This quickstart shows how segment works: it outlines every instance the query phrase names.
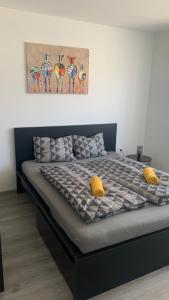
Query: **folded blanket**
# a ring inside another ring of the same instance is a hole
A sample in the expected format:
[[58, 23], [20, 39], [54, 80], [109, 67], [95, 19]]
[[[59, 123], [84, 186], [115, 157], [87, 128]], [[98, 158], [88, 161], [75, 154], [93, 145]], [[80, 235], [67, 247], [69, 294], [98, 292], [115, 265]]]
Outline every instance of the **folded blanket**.
[[[94, 159], [86, 163], [72, 163], [56, 167], [47, 167], [45, 166], [41, 167], [41, 171], [44, 176], [52, 185], [55, 188], [61, 193], [76, 212], [82, 217], [84, 221], [88, 223], [120, 213], [131, 210], [143, 207], [147, 201], [149, 201], [157, 205], [162, 205], [169, 204], [169, 174], [156, 170], [156, 173], [159, 179], [159, 185], [151, 185], [146, 183], [143, 174], [144, 164], [124, 158], [113, 159], [108, 157], [103, 159], [98, 160]], [[104, 182], [105, 191], [109, 193], [101, 197], [92, 196], [91, 193], [90, 180], [96, 173]]]
[[144, 167], [143, 174], [145, 179], [148, 184], [158, 184], [159, 182], [159, 180], [154, 171], [151, 167], [146, 167], [145, 169]]
[[95, 196], [104, 196], [105, 194], [105, 193], [102, 182], [100, 178], [101, 177], [95, 176], [94, 175], [91, 179], [90, 183], [91, 187], [92, 195]]
[[[92, 166], [88, 163], [71, 163], [56, 167], [50, 167], [44, 166], [40, 169], [43, 175], [56, 190], [63, 195], [65, 199], [83, 220], [87, 223], [93, 222], [98, 220], [104, 218], [131, 210], [137, 209], [143, 207], [147, 201], [146, 198], [128, 189], [112, 179], [108, 174], [104, 175], [103, 170], [104, 166], [101, 165], [98, 172], [97, 172], [100, 161], [96, 160], [96, 165], [93, 160], [94, 165]], [[90, 183], [91, 177], [99, 173], [100, 178], [104, 181], [106, 192], [108, 191], [108, 195], [105, 195], [101, 197], [91, 196], [91, 190]], [[112, 163], [110, 161], [110, 166]]]
[[[127, 158], [123, 158], [113, 159], [103, 159], [99, 161], [94, 160], [88, 163], [88, 168], [92, 169], [95, 164], [95, 170], [99, 176], [103, 176], [104, 174], [108, 174], [115, 181], [134, 192], [139, 194], [146, 198], [149, 201], [155, 204], [160, 206], [164, 205], [169, 204], [169, 174], [159, 170], [155, 170], [156, 174], [159, 179], [159, 185], [151, 185], [146, 183], [143, 174], [143, 169], [147, 166], [141, 163]], [[99, 169], [101, 171], [99, 174]]]
[[127, 164], [133, 167], [134, 166], [138, 171], [138, 172], [134, 180], [131, 180], [129, 175], [126, 179], [126, 180], [130, 181], [131, 187], [132, 190], [138, 192], [145, 197], [150, 201], [155, 204], [159, 206], [161, 206], [169, 204], [169, 174], [165, 172], [161, 171], [155, 169], [155, 173], [159, 181], [158, 185], [151, 185], [145, 182], [143, 175], [143, 169], [147, 166], [145, 165], [136, 161], [124, 158], [120, 159], [120, 160], [129, 163]]

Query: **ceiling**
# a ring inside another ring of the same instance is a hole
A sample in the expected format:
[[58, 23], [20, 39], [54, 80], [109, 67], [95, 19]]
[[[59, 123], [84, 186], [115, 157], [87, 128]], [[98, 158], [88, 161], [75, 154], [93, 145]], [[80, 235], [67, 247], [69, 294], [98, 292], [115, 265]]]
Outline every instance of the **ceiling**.
[[169, 0], [0, 0], [0, 6], [38, 13], [50, 15], [95, 23], [112, 26], [116, 26], [131, 29], [154, 32], [165, 28], [169, 28]]

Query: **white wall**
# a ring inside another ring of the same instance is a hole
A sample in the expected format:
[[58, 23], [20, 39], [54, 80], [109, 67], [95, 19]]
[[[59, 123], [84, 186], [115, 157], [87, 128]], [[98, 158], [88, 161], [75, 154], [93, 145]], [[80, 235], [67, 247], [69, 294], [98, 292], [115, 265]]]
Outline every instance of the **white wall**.
[[156, 33], [154, 43], [154, 48], [152, 66], [151, 80], [150, 87], [150, 93], [148, 109], [147, 120], [147, 127], [145, 141], [145, 151], [153, 157], [153, 165], [155, 167], [169, 172], [169, 31], [165, 31], [160, 33]]
[[[8, 9], [0, 8], [0, 35], [1, 39], [0, 54], [1, 61], [0, 76], [0, 191], [11, 189], [15, 188], [14, 147], [13, 133], [12, 128], [17, 127], [74, 124], [100, 123], [117, 122], [118, 128], [117, 147], [123, 147], [126, 152], [130, 152], [135, 151], [136, 145], [144, 142], [146, 112], [148, 99], [148, 91], [152, 53], [153, 37], [151, 34], [125, 30], [93, 24], [17, 11]], [[32, 95], [26, 93], [24, 42], [31, 42], [70, 46], [90, 48], [90, 75], [89, 96], [65, 95]]]

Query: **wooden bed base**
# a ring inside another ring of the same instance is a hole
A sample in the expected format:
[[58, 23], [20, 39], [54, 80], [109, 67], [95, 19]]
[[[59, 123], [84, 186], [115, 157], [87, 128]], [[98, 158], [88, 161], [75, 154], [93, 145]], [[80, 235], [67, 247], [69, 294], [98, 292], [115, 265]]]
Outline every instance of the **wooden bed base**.
[[[25, 189], [34, 200], [37, 208], [37, 227], [45, 243], [50, 251], [71, 290], [75, 300], [84, 300], [94, 296], [119, 285], [127, 282], [169, 264], [169, 228], [165, 229], [133, 239], [86, 254], [82, 254], [79, 249], [75, 246], [62, 229], [53, 218], [48, 207], [23, 173], [22, 174], [21, 165], [23, 153], [19, 152], [24, 148], [21, 145], [24, 141], [29, 140], [28, 135], [31, 134], [35, 135], [35, 131], [27, 128], [17, 129], [15, 131], [16, 158], [17, 174], [17, 191], [22, 193]], [[27, 152], [25, 161], [33, 158]], [[109, 124], [108, 128], [116, 129], [113, 124]], [[58, 127], [55, 127], [56, 131], [56, 137], [58, 136], [57, 131]], [[24, 133], [24, 140], [21, 141], [21, 137]], [[48, 135], [44, 133], [38, 136]], [[103, 127], [105, 125], [98, 125]]]

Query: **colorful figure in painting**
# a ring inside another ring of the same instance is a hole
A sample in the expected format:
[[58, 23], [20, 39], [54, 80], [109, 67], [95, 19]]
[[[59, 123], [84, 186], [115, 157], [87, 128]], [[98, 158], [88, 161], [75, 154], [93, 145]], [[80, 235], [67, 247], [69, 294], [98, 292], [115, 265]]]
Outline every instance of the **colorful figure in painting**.
[[85, 85], [85, 81], [87, 76], [85, 71], [84, 70], [84, 65], [81, 65], [80, 68], [80, 70], [78, 74], [79, 86], [79, 93], [84, 93]]
[[57, 61], [58, 61], [56, 65], [54, 67], [54, 72], [56, 76], [56, 86], [57, 84], [56, 92], [59, 93], [63, 93], [63, 83], [65, 72], [65, 67], [62, 62], [64, 55], [57, 55]]
[[32, 68], [31, 66], [30, 73], [32, 77], [34, 87], [33, 91], [36, 92], [40, 92], [41, 90], [41, 86], [40, 81], [41, 73], [39, 68], [34, 66]]
[[70, 92], [74, 93], [75, 91], [75, 78], [77, 74], [77, 66], [74, 64], [76, 57], [69, 57], [68, 55], [69, 63], [70, 63], [67, 68], [68, 77], [69, 77], [68, 89], [68, 93], [72, 93]]
[[51, 92], [51, 88], [50, 83], [52, 72], [52, 64], [49, 62], [48, 55], [46, 52], [43, 56], [43, 60], [44, 60], [41, 66], [42, 73], [44, 77], [45, 92]]

